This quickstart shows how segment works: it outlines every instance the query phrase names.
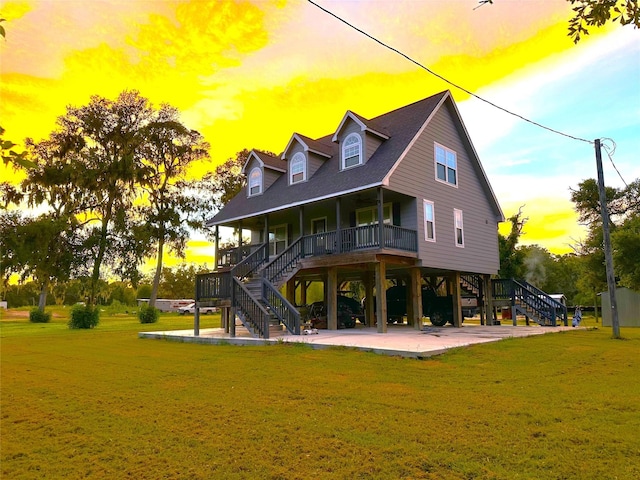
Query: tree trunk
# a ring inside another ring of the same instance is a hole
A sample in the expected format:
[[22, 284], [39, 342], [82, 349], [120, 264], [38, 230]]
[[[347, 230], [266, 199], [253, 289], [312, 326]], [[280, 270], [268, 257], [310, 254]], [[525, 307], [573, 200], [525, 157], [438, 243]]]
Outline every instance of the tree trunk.
[[48, 282], [43, 282], [42, 286], [40, 291], [39, 298], [38, 310], [43, 313], [44, 313], [46, 302], [48, 286]]
[[[99, 250], [93, 266], [90, 289], [89, 302], [90, 307], [96, 305], [96, 291], [99, 278], [101, 264], [104, 258], [106, 250], [108, 227], [111, 217], [110, 212], [102, 219], [102, 224], [99, 242]], [[112, 201], [109, 206], [109, 210], [111, 209]]]
[[157, 264], [153, 282], [152, 290], [149, 302], [149, 306], [153, 308], [155, 307], [159, 286], [159, 284], [162, 272], [163, 258], [164, 236], [163, 232], [161, 232], [158, 242]]

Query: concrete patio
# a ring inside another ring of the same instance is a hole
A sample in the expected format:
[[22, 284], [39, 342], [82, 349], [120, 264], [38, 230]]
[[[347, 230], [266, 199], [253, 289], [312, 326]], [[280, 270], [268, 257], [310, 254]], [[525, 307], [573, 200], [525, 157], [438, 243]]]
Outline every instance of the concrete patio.
[[244, 328], [237, 327], [236, 337], [232, 337], [221, 328], [201, 329], [199, 336], [194, 336], [193, 330], [183, 330], [139, 333], [140, 338], [168, 340], [182, 342], [208, 344], [259, 345], [275, 344], [285, 342], [304, 343], [315, 349], [321, 349], [340, 346], [387, 355], [419, 358], [423, 358], [443, 353], [449, 349], [483, 343], [493, 342], [508, 338], [516, 338], [574, 330], [572, 327], [510, 326], [503, 325], [487, 326], [469, 324], [459, 328], [448, 326], [440, 327], [426, 326], [419, 331], [405, 325], [389, 325], [387, 333], [381, 334], [374, 328], [359, 328], [339, 330], [320, 330], [315, 334], [295, 336], [285, 332], [271, 330], [269, 340], [252, 338]]

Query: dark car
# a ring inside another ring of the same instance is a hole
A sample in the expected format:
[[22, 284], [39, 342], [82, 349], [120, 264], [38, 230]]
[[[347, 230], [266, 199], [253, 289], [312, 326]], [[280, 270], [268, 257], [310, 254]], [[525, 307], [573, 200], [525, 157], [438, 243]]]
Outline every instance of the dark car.
[[[360, 302], [352, 298], [341, 295], [337, 295], [338, 322], [338, 328], [355, 328], [357, 318], [362, 318], [363, 312]], [[319, 301], [311, 304], [309, 308], [310, 315], [312, 316], [312, 322], [316, 328], [326, 328], [326, 321], [327, 313], [325, 301]]]
[[[423, 315], [430, 318], [431, 323], [436, 326], [443, 326], [448, 322], [453, 323], [453, 299], [451, 295], [445, 296], [438, 296], [436, 292], [433, 288], [428, 287], [422, 289], [422, 303]], [[407, 287], [402, 285], [388, 288], [386, 293], [387, 301], [387, 316], [388, 322], [401, 321], [403, 317], [407, 314]]]

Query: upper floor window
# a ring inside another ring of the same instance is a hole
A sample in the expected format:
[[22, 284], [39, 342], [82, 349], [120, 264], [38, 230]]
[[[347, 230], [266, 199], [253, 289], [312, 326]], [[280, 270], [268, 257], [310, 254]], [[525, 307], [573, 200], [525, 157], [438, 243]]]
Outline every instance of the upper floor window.
[[342, 149], [342, 169], [344, 169], [358, 165], [362, 163], [362, 141], [360, 135], [353, 133], [348, 135], [343, 144]]
[[424, 221], [425, 237], [425, 241], [430, 241], [435, 242], [436, 239], [435, 234], [435, 220], [434, 203], [431, 201], [423, 200], [424, 210]]
[[457, 174], [457, 159], [456, 152], [438, 144], [435, 144], [435, 146], [436, 180], [456, 186], [458, 185]]
[[464, 247], [464, 242], [463, 219], [463, 211], [456, 209], [454, 209], [454, 216], [455, 238], [455, 242], [457, 247]]
[[292, 184], [306, 180], [306, 160], [304, 154], [298, 151], [293, 157], [290, 163], [290, 184]]
[[249, 196], [257, 195], [262, 193], [262, 170], [258, 167], [254, 167], [251, 171], [249, 177], [248, 185], [249, 189]]

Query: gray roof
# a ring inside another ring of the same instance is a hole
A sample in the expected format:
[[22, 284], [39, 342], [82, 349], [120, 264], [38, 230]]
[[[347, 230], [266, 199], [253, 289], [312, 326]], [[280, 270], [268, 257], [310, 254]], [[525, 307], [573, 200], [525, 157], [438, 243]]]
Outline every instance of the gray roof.
[[292, 185], [288, 185], [288, 175], [283, 174], [265, 191], [260, 195], [247, 197], [245, 188], [225, 205], [206, 225], [212, 226], [309, 203], [318, 200], [382, 185], [385, 178], [424, 124], [430, 117], [444, 98], [451, 95], [445, 91], [369, 120], [360, 118], [389, 136], [378, 148], [364, 165], [343, 171], [340, 170], [339, 144], [332, 141], [333, 133], [315, 140], [315, 145], [332, 146], [332, 155], [307, 181]]

